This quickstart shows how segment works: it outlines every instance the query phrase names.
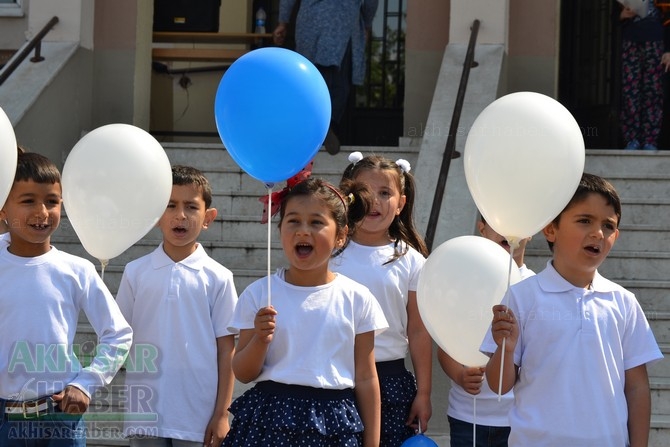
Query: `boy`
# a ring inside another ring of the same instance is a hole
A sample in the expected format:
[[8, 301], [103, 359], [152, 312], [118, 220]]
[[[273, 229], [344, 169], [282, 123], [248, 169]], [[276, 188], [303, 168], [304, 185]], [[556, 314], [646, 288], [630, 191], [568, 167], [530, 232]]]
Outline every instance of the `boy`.
[[[542, 230], [552, 251], [552, 258], [542, 272], [511, 287], [503, 302], [509, 304], [495, 306], [491, 332], [482, 343], [482, 352], [493, 354], [487, 365], [486, 376], [492, 390], [498, 391], [501, 360], [504, 355], [502, 393], [514, 388], [515, 402], [509, 414], [511, 429], [509, 446], [647, 446], [650, 423], [650, 394], [646, 363], [663, 358], [641, 307], [632, 293], [601, 276], [597, 271], [617, 239], [621, 212], [620, 200], [613, 186], [600, 177], [585, 173], [573, 197], [564, 210]], [[505, 352], [500, 352], [505, 338]]]
[[[473, 447], [473, 437], [476, 442], [476, 446], [493, 447], [507, 447], [507, 441], [510, 430], [508, 419], [508, 413], [514, 399], [513, 392], [508, 392], [499, 400], [497, 394], [490, 389], [484, 378], [485, 367], [475, 365], [462, 365], [449, 356], [445, 351], [438, 347], [437, 352], [437, 357], [442, 368], [452, 381], [452, 385], [449, 392], [447, 414], [450, 427], [450, 447]], [[509, 253], [511, 249], [510, 245], [506, 239], [495, 231], [486, 221], [481, 214], [477, 226], [480, 235], [498, 244]], [[513, 259], [519, 269], [520, 277], [524, 279], [536, 274], [524, 264], [525, 248], [531, 237], [520, 240], [518, 247], [514, 250]], [[476, 407], [476, 415], [473, 414], [475, 396], [477, 398]], [[473, 434], [473, 424], [476, 430]]]
[[[173, 444], [198, 446], [205, 445], [219, 446], [229, 429], [228, 408], [231, 402], [234, 380], [231, 363], [234, 350], [234, 333], [227, 329], [237, 301], [237, 296], [231, 272], [208, 256], [203, 247], [197, 241], [201, 231], [208, 228], [217, 215], [217, 209], [211, 208], [212, 190], [207, 178], [197, 169], [174, 165], [172, 193], [166, 210], [158, 223], [164, 241], [151, 253], [126, 265], [116, 299], [122, 312], [135, 330], [135, 343], [128, 367], [126, 379], [129, 395], [129, 411], [126, 416], [125, 431], [132, 447], [167, 445]], [[156, 423], [141, 422], [152, 415], [158, 418]]]
[[[14, 182], [6, 202], [0, 212], [0, 218], [7, 223], [10, 239], [0, 250], [0, 401], [0, 446], [85, 446], [86, 438], [83, 416], [96, 389], [109, 384], [128, 354], [132, 339], [132, 331], [120, 312], [112, 296], [89, 261], [60, 251], [50, 245], [50, 237], [61, 222], [61, 192], [60, 173], [54, 164], [44, 156], [34, 153], [19, 154]], [[84, 312], [99, 337], [98, 352], [89, 366], [83, 368], [76, 355], [77, 348], [73, 343], [80, 311]]]

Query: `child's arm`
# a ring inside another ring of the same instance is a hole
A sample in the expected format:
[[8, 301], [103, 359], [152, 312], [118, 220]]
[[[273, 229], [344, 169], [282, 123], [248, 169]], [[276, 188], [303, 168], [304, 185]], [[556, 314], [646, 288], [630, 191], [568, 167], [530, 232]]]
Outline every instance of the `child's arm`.
[[475, 395], [480, 393], [484, 375], [485, 369], [484, 367], [474, 367], [464, 366], [455, 360], [439, 347], [438, 349], [437, 356], [440, 364], [444, 372], [457, 384], [470, 394]]
[[651, 399], [646, 364], [641, 365], [625, 371], [625, 385], [624, 392], [626, 397], [628, 409], [628, 427], [630, 443], [630, 447], [646, 447], [648, 443], [649, 432], [650, 428], [651, 406]]
[[407, 308], [408, 320], [407, 332], [409, 343], [409, 350], [417, 383], [417, 394], [412, 404], [406, 424], [412, 426], [415, 430], [419, 428], [417, 420], [420, 424], [421, 431], [427, 430], [432, 413], [431, 395], [432, 381], [432, 340], [421, 319], [417, 303], [416, 291], [409, 291]]
[[[519, 334], [517, 321], [512, 310], [503, 305], [497, 305], [493, 307], [493, 318], [491, 331], [494, 340], [498, 346], [495, 352], [488, 362], [486, 368], [486, 376], [490, 389], [497, 393], [500, 388], [500, 366], [504, 355], [504, 367], [501, 393], [504, 394], [510, 391], [513, 387], [517, 378], [517, 368], [514, 362], [514, 352]], [[505, 339], [505, 352], [502, 354], [502, 346]]]
[[374, 354], [374, 331], [371, 331], [356, 335], [355, 340], [355, 392], [357, 404], [364, 427], [363, 438], [363, 447], [378, 447], [380, 442], [381, 420], [381, 400], [379, 382], [376, 369]]
[[228, 418], [229, 414], [228, 409], [231, 404], [234, 384], [234, 376], [232, 370], [232, 361], [234, 350], [234, 334], [216, 338], [217, 346], [217, 354], [218, 374], [217, 395], [215, 409], [206, 429], [204, 441], [204, 446], [219, 446], [227, 434], [230, 428]]
[[243, 383], [248, 383], [256, 379], [261, 372], [263, 367], [266, 354], [273, 337], [275, 327], [277, 311], [270, 306], [262, 308], [257, 312], [254, 321], [254, 329], [244, 329], [240, 331], [237, 347], [232, 362], [232, 367], [236, 378]]

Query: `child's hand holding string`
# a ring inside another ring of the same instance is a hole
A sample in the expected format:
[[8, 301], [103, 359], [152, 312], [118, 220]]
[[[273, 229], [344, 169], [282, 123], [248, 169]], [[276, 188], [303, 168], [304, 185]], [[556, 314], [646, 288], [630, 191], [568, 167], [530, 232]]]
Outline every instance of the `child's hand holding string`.
[[254, 333], [258, 339], [266, 343], [271, 343], [276, 325], [276, 318], [277, 312], [271, 305], [260, 309], [257, 313], [254, 319]]
[[499, 347], [502, 347], [504, 338], [506, 339], [505, 346], [505, 351], [508, 353], [513, 353], [517, 342], [519, 333], [518, 324], [513, 311], [504, 305], [496, 305], [493, 307], [492, 334], [494, 340]]

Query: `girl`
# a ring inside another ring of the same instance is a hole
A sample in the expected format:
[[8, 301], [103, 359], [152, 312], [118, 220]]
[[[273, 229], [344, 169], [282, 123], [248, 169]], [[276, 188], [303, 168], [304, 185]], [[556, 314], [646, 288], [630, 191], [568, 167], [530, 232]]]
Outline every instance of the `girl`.
[[[363, 157], [359, 151], [348, 157], [351, 162], [343, 174], [343, 181], [360, 181], [371, 187], [375, 196], [374, 205], [343, 251], [331, 261], [331, 268], [367, 286], [380, 303], [390, 327], [375, 340], [375, 360], [381, 388], [382, 412], [381, 447], [396, 447], [419, 430], [425, 431], [432, 412], [430, 397], [431, 389], [432, 341], [422, 322], [417, 308], [416, 289], [419, 274], [427, 254], [427, 248], [415, 228], [412, 217], [415, 192], [415, 183], [406, 160], [393, 161], [377, 156]], [[416, 378], [405, 368], [404, 360], [409, 350]]]
[[223, 442], [222, 447], [279, 446], [308, 446], [375, 447], [379, 446], [380, 406], [379, 384], [374, 364], [374, 333], [387, 327], [383, 313], [373, 296], [365, 287], [329, 270], [328, 262], [335, 249], [343, 247], [349, 224], [354, 225], [364, 217], [372, 197], [365, 185], [352, 183], [344, 196], [333, 186], [319, 179], [309, 178], [287, 190], [281, 203], [279, 228], [282, 248], [291, 267], [278, 270], [271, 278], [271, 305], [268, 305], [268, 278], [253, 282], [241, 295], [231, 325], [240, 331], [239, 340], [233, 360], [233, 370], [238, 380], [244, 383], [255, 381], [256, 385], [233, 402], [230, 410], [234, 415], [230, 432]]

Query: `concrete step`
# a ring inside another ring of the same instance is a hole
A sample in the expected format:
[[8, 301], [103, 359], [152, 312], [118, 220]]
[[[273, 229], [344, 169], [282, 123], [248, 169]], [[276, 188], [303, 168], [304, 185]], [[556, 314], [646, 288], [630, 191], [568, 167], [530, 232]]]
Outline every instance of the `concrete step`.
[[[661, 351], [664, 356], [664, 358], [652, 363], [648, 365], [648, 374], [650, 378], [665, 379], [670, 378], [670, 343], [659, 343], [659, 347]], [[667, 395], [668, 399], [670, 399], [670, 395]]]
[[627, 227], [634, 225], [662, 225], [666, 223], [667, 216], [670, 216], [670, 199], [663, 197], [654, 197], [648, 198], [641, 197], [637, 198], [622, 198], [622, 214], [621, 225]]
[[670, 416], [670, 377], [650, 377], [649, 381], [652, 399], [652, 414], [657, 415], [665, 415]]
[[597, 174], [609, 179], [619, 173], [633, 173], [644, 174], [650, 171], [652, 165], [655, 172], [663, 172], [670, 173], [670, 151], [659, 151], [657, 152], [645, 151], [603, 150], [586, 150], [585, 169], [586, 172]]

